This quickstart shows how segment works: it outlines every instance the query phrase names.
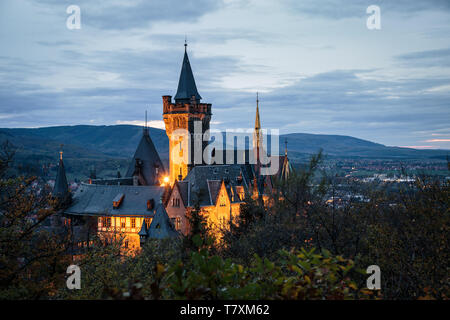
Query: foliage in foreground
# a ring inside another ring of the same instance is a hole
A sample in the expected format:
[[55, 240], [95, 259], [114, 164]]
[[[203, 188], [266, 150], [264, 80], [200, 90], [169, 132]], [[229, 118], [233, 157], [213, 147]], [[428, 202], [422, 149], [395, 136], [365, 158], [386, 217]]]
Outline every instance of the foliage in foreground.
[[[116, 259], [109, 260], [115, 256], [110, 253], [104, 257], [108, 261], [109, 269], [86, 269], [82, 276], [82, 289], [74, 291], [62, 290], [60, 298], [139, 299], [328, 299], [344, 299], [367, 298], [371, 293], [365, 290], [359, 290], [350, 276], [358, 272], [353, 262], [340, 256], [334, 256], [325, 250], [317, 254], [314, 249], [308, 250], [304, 249], [290, 252], [283, 250], [279, 251], [279, 257], [275, 262], [255, 256], [250, 266], [233, 263], [231, 259], [224, 259], [216, 255], [211, 255], [205, 247], [192, 252], [185, 261], [173, 255], [166, 261], [154, 259], [149, 260], [149, 255], [142, 254], [118, 264]], [[194, 240], [198, 245], [203, 240], [195, 236]], [[92, 264], [92, 256], [87, 261]], [[142, 259], [148, 259], [146, 264]], [[87, 270], [95, 272], [90, 274]]]

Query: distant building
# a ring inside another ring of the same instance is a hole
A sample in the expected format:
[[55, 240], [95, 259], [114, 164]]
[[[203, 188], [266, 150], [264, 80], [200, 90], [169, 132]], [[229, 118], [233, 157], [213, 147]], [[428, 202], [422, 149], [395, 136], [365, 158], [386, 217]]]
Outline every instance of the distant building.
[[[211, 104], [200, 102], [202, 98], [198, 92], [186, 49], [186, 46], [177, 91], [173, 102], [171, 96], [163, 96], [163, 117], [170, 145], [169, 170], [166, 171], [149, 134], [148, 128], [144, 127], [142, 136], [125, 176], [111, 179], [97, 179], [96, 174], [91, 174], [88, 183], [82, 183], [72, 198], [72, 203], [64, 212], [70, 223], [88, 219], [94, 222], [97, 234], [106, 239], [117, 236], [124, 236], [124, 246], [136, 250], [148, 239], [175, 238], [189, 232], [188, 216], [197, 203], [208, 218], [208, 222], [214, 225], [226, 224], [239, 213], [240, 206], [247, 194], [265, 201], [273, 188], [273, 176], [264, 176], [260, 174], [261, 165], [258, 152], [262, 145], [261, 124], [259, 118], [259, 106], [257, 101], [253, 149], [256, 159], [256, 164], [249, 164], [249, 151], [234, 151], [234, 157], [245, 157], [244, 164], [218, 164], [208, 165], [202, 160], [192, 159], [193, 149], [187, 151], [182, 147], [188, 138], [193, 138], [196, 124], [204, 135], [209, 128], [211, 117]], [[61, 196], [68, 193], [67, 182], [61, 155], [54, 191], [54, 195]], [[288, 157], [286, 148], [285, 156], [273, 156], [272, 160], [280, 162], [280, 168], [276, 176], [286, 180], [292, 170]], [[185, 129], [190, 136], [174, 136], [178, 129]], [[203, 140], [200, 147], [203, 152], [209, 141]], [[183, 162], [181, 158], [189, 160]]]

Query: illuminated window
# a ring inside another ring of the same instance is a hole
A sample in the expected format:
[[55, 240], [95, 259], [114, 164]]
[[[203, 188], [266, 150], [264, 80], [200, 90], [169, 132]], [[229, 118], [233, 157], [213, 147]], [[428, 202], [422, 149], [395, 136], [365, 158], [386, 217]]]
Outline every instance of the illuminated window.
[[178, 198], [172, 198], [172, 206], [175, 207], [180, 207], [180, 199]]
[[134, 228], [136, 227], [136, 219], [135, 218], [131, 218], [131, 227]]
[[176, 219], [175, 226], [176, 230], [180, 230], [181, 228], [181, 219], [180, 217], [176, 217]]
[[226, 206], [226, 202], [224, 197], [222, 195], [220, 203], [220, 207], [225, 207]]
[[125, 217], [121, 217], [120, 219], [121, 223], [121, 228], [125, 228], [126, 226], [126, 218]]
[[107, 228], [111, 227], [111, 218], [109, 217], [107, 218], [106, 219], [106, 226]]

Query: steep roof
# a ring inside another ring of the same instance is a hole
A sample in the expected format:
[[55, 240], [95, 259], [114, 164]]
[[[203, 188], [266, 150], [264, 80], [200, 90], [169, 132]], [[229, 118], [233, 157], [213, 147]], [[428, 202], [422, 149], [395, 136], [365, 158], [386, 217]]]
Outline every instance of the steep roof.
[[[250, 181], [248, 174], [251, 170], [250, 165], [238, 164], [231, 164], [227, 165], [207, 165], [194, 167], [188, 174], [183, 181], [179, 182], [179, 187], [184, 186], [187, 190], [187, 206], [194, 206], [197, 196], [200, 195], [200, 206], [210, 206], [216, 204], [217, 196], [220, 190], [222, 182], [225, 182], [229, 195], [231, 193], [230, 186], [242, 185], [246, 191], [249, 187]], [[236, 197], [231, 201], [240, 201]], [[235, 192], [235, 187], [232, 191]]]
[[152, 220], [152, 221], [148, 230], [148, 237], [151, 239], [161, 239], [179, 237], [180, 235], [175, 229], [162, 203], [160, 203], [157, 208], [155, 215]]
[[180, 181], [176, 180], [171, 190], [168, 198], [166, 199], [169, 200], [171, 196], [175, 189], [177, 189], [179, 193], [184, 206], [186, 207], [188, 206], [189, 190], [190, 186], [188, 182], [186, 181]]
[[140, 230], [138, 234], [139, 236], [143, 236], [147, 237], [148, 235], [148, 230], [147, 228], [145, 219], [142, 220], [142, 225]]
[[[72, 204], [65, 212], [69, 214], [84, 215], [104, 215], [127, 216], [153, 216], [155, 209], [149, 210], [147, 207], [147, 201], [152, 200], [156, 205], [165, 191], [164, 187], [156, 186], [141, 186], [119, 185], [107, 185], [87, 184], [83, 183], [74, 194]], [[113, 200], [120, 194], [124, 194], [123, 198], [118, 206], [114, 209]]]
[[196, 101], [198, 102], [202, 99], [197, 90], [194, 77], [186, 50], [185, 51], [179, 80], [177, 92], [175, 96], [175, 100], [177, 103], [180, 102], [182, 103], [189, 102], [192, 96], [195, 96]]
[[144, 129], [143, 134], [126, 174], [127, 177], [131, 177], [135, 175], [139, 176], [139, 183], [142, 185], [155, 185], [159, 184], [159, 180], [156, 174], [156, 168], [158, 168], [158, 175], [160, 176], [165, 174], [165, 170], [157, 151], [155, 147], [149, 134], [148, 129]]
[[63, 161], [61, 156], [59, 163], [59, 165], [56, 178], [54, 187], [52, 193], [53, 197], [64, 198], [68, 193], [68, 185]]
[[257, 99], [256, 117], [255, 118], [255, 130], [257, 130], [261, 129], [261, 126], [259, 112], [259, 107], [258, 102], [259, 102]]
[[287, 180], [290, 174], [293, 170], [293, 168], [286, 154], [284, 157], [281, 169], [279, 178], [282, 180]]

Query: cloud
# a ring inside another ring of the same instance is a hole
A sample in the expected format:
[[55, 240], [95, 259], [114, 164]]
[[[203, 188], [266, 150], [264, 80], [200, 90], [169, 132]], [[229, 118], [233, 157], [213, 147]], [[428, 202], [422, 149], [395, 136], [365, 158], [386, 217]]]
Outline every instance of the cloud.
[[[117, 119], [116, 124], [122, 125], [125, 124], [130, 125], [145, 126], [146, 122], [141, 120], [137, 120], [127, 121], [118, 120]], [[165, 129], [165, 125], [163, 120], [150, 120], [152, 121], [147, 121], [147, 126], [161, 129]]]
[[426, 140], [425, 142], [450, 142], [450, 139], [428, 139], [430, 140]]
[[430, 67], [450, 67], [450, 48], [443, 49], [439, 49], [422, 51], [409, 53], [396, 56], [396, 59], [405, 65], [410, 66], [427, 68]]
[[[205, 14], [216, 10], [222, 6], [222, 1], [218, 0], [153, 0], [149, 1], [143, 0], [117, 1], [103, 1], [77, 0], [76, 3], [81, 9], [81, 23], [101, 29], [117, 30], [121, 30], [137, 28], [144, 28], [161, 21], [178, 22], [194, 22]], [[54, 9], [60, 11], [70, 5], [74, 4], [72, 0], [60, 1], [62, 0], [38, 0], [38, 3], [46, 9]]]
[[381, 7], [382, 12], [396, 12], [404, 15], [408, 15], [426, 10], [445, 11], [450, 11], [450, 2], [446, 0], [410, 1], [412, 0], [397, 0], [393, 1], [389, 0], [355, 0], [351, 1], [345, 0], [321, 0], [323, 1], [307, 0], [302, 1], [294, 0], [284, 0], [283, 3], [290, 9], [302, 14], [315, 17], [319, 17], [329, 19], [342, 19], [367, 16], [366, 11], [367, 7], [371, 5], [377, 5]]
[[437, 147], [435, 146], [399, 146], [402, 148], [406, 148], [421, 149], [434, 149]]
[[[449, 78], [408, 79], [396, 80], [385, 79], [381, 80], [368, 79], [365, 75], [372, 74], [373, 70], [338, 70], [305, 78], [290, 86], [264, 94], [260, 98], [260, 111], [264, 128], [279, 128], [284, 132], [330, 133], [356, 136], [373, 141], [394, 145], [402, 145], [402, 140], [411, 143], [422, 141], [426, 134], [419, 134], [414, 131], [425, 130], [434, 132], [448, 128], [450, 121], [450, 116], [448, 112], [448, 95], [442, 92], [423, 93], [424, 89], [430, 86], [436, 86], [449, 82]], [[230, 114], [223, 126], [242, 123], [241, 118], [245, 118], [248, 123], [254, 116], [254, 102], [246, 98], [246, 106], [241, 110], [249, 110], [246, 117], [237, 111], [236, 115]], [[399, 99], [386, 99], [393, 94], [397, 95]]]
[[[16, 10], [5, 16], [2, 36], [5, 40], [0, 57], [0, 127], [28, 127], [73, 124], [89, 124], [142, 123], [146, 109], [150, 120], [161, 125], [162, 95], [175, 95], [183, 54], [184, 35], [188, 31], [189, 55], [199, 91], [204, 101], [213, 104], [212, 128], [250, 128], [254, 125], [256, 89], [260, 91], [260, 112], [264, 128], [280, 128], [284, 132], [303, 132], [351, 135], [386, 144], [421, 146], [433, 133], [448, 132], [450, 120], [448, 109], [450, 78], [449, 68], [450, 49], [442, 48], [448, 36], [445, 20], [450, 1], [345, 1], [341, 0], [309, 1], [288, 0], [267, 2], [257, 1], [136, 1], [111, 1], [15, 0], [8, 2]], [[365, 10], [369, 4], [379, 4], [383, 12], [420, 15], [419, 19], [402, 20], [395, 15], [393, 33], [369, 33], [361, 22], [361, 31], [344, 18], [367, 16]], [[81, 6], [82, 30], [70, 31], [65, 28], [66, 8], [70, 3]], [[417, 34], [438, 30], [425, 40]], [[439, 14], [421, 11], [440, 9], [445, 14]], [[439, 142], [441, 146], [450, 148], [450, 142]]]

